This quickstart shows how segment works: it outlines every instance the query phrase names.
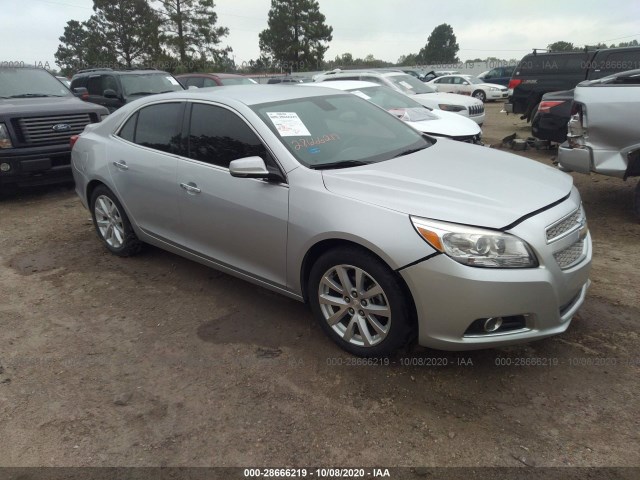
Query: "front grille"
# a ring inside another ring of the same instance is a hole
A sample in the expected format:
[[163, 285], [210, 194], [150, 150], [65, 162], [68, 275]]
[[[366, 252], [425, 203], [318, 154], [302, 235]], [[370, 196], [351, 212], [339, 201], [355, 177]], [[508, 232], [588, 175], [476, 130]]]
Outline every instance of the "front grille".
[[[68, 143], [71, 136], [82, 133], [86, 125], [92, 122], [91, 117], [87, 112], [82, 114], [64, 114], [51, 116], [28, 117], [19, 119], [17, 123], [20, 131], [20, 135], [26, 144], [43, 145], [51, 145]], [[54, 126], [64, 124], [69, 125], [70, 129], [59, 131], [54, 130]]]
[[551, 243], [563, 237], [568, 235], [574, 231], [580, 229], [583, 225], [585, 220], [582, 208], [580, 208], [546, 228], [546, 237], [547, 243]]
[[480, 115], [484, 113], [484, 105], [474, 105], [469, 107], [469, 115], [472, 116], [476, 116]]
[[567, 269], [580, 262], [584, 258], [584, 254], [585, 240], [583, 239], [564, 249], [553, 254], [556, 261], [561, 269]]

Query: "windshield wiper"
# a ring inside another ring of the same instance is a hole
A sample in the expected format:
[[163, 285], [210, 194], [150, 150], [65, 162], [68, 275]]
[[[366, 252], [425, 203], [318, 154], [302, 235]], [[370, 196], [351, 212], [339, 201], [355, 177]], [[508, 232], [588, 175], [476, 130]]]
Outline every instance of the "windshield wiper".
[[62, 97], [59, 95], [55, 95], [40, 93], [24, 93], [26, 94], [13, 95], [5, 98], [26, 98], [45, 97]]
[[426, 146], [422, 147], [421, 147], [410, 149], [408, 149], [397, 154], [392, 158], [394, 158], [415, 153], [424, 149], [428, 147]]
[[139, 92], [130, 93], [129, 96], [138, 95], [152, 95], [156, 93], [156, 92], [141, 91]]
[[330, 169], [345, 168], [357, 166], [368, 165], [369, 163], [364, 161], [356, 160], [348, 160], [344, 161], [329, 163], [314, 165], [310, 165], [309, 168], [319, 170], [326, 169]]

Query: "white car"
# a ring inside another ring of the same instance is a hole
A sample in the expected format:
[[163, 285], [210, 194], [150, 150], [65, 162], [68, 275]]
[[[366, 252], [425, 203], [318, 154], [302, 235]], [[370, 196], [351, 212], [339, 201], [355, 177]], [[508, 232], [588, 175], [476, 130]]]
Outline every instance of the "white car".
[[[434, 136], [448, 138], [469, 143], [480, 144], [482, 132], [479, 126], [472, 120], [447, 111], [430, 109], [416, 102], [411, 98], [392, 89], [372, 82], [356, 81], [341, 81], [337, 82], [323, 82], [321, 86], [344, 91], [348, 91], [375, 104], [401, 119], [418, 131]], [[300, 86], [318, 86], [308, 83]]]
[[508, 98], [508, 91], [507, 87], [498, 84], [486, 83], [476, 77], [469, 75], [445, 75], [447, 76], [438, 77], [426, 83], [436, 88], [440, 92], [453, 93], [472, 96], [483, 102], [504, 99]]
[[315, 82], [358, 80], [371, 82], [384, 85], [411, 97], [415, 101], [429, 108], [453, 112], [469, 118], [482, 127], [485, 118], [485, 114], [483, 102], [475, 98], [468, 97], [446, 93], [441, 93], [428, 83], [424, 83], [412, 76], [403, 72], [393, 71], [343, 71], [339, 72], [330, 72], [316, 76]]

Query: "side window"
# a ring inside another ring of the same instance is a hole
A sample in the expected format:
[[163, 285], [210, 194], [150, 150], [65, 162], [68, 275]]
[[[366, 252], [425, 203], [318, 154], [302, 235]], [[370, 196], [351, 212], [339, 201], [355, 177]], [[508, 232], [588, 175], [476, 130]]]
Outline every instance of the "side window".
[[116, 79], [116, 78], [110, 75], [106, 75], [102, 77], [103, 79], [102, 86], [103, 92], [108, 89], [112, 90], [119, 94], [119, 90], [118, 83]]
[[214, 87], [219, 85], [212, 79], [208, 78], [204, 78], [203, 87]]
[[452, 78], [448, 77], [446, 78], [441, 78], [438, 83], [443, 84], [451, 84], [452, 82]]
[[490, 70], [488, 74], [484, 77], [487, 78], [497, 77], [501, 76], [501, 72], [500, 72], [499, 68], [495, 68], [491, 70]]
[[138, 113], [133, 114], [120, 130], [118, 136], [130, 142], [134, 142], [136, 122], [138, 117]]
[[99, 74], [94, 76], [89, 77], [87, 84], [88, 95], [93, 95], [102, 96], [103, 91], [102, 86], [102, 78]]
[[185, 106], [181, 103], [163, 103], [145, 107], [139, 110], [134, 142], [139, 145], [165, 152], [179, 154], [180, 150], [183, 107]]
[[189, 157], [200, 161], [227, 168], [232, 160], [253, 156], [260, 156], [267, 162], [267, 153], [264, 146], [256, 135], [242, 119], [234, 113], [221, 107], [199, 104], [194, 104], [192, 108], [189, 137]]

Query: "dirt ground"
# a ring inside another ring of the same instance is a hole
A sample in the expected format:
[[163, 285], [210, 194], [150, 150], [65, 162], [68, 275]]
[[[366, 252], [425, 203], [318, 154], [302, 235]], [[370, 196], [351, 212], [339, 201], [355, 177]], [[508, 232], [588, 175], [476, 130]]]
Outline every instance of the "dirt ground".
[[[575, 174], [574, 179], [582, 194], [594, 242], [593, 282], [586, 302], [565, 334], [524, 346], [465, 353], [445, 353], [415, 347], [391, 360], [389, 365], [350, 365], [352, 359], [327, 340], [302, 304], [152, 247], [133, 259], [111, 256], [99, 243], [87, 212], [69, 186], [30, 189], [0, 202], [0, 466], [527, 466], [640, 466], [640, 325], [640, 257], [638, 253], [639, 226], [630, 207], [635, 182]], [[499, 113], [501, 104], [488, 104], [484, 140], [493, 144], [513, 132], [526, 139], [529, 127], [515, 116]], [[551, 166], [554, 151], [525, 151], [521, 154]]]

